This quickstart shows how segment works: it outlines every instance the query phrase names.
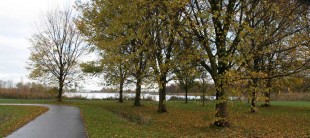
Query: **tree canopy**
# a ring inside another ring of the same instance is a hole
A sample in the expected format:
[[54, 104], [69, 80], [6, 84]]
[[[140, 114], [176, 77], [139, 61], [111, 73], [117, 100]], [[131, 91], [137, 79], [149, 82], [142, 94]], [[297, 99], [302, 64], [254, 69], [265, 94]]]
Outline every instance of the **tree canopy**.
[[[273, 1], [261, 0], [211, 0], [207, 1], [197, 0], [186, 1], [178, 0], [151, 1], [117, 0], [112, 1], [104, 0], [93, 0], [88, 2], [78, 4], [78, 8], [82, 14], [77, 23], [82, 33], [88, 38], [88, 42], [92, 44], [104, 54], [103, 59], [108, 67], [117, 67], [106, 71], [111, 72], [118, 70], [126, 70], [128, 74], [123, 79], [131, 77], [135, 78], [137, 99], [139, 99], [139, 90], [144, 77], [152, 78], [157, 85], [159, 95], [158, 112], [167, 112], [166, 103], [166, 84], [176, 76], [187, 76], [179, 74], [178, 68], [186, 66], [195, 68], [196, 72], [208, 72], [215, 86], [216, 106], [215, 120], [214, 125], [222, 127], [229, 126], [228, 115], [228, 97], [230, 93], [240, 93], [247, 91], [252, 102], [252, 111], [254, 112], [258, 93], [265, 93], [267, 100], [274, 79], [298, 73], [306, 70], [309, 65], [309, 6], [305, 1], [295, 0], [286, 1], [282, 0]], [[195, 72], [189, 69], [184, 71], [188, 75]], [[205, 70], [196, 70], [201, 67]], [[123, 83], [120, 78], [119, 84]], [[135, 104], [140, 105], [137, 100]]]
[[71, 9], [55, 9], [46, 12], [43, 16], [41, 21], [35, 26], [36, 30], [35, 31], [30, 39], [31, 45], [30, 49], [31, 51], [31, 55], [29, 58], [29, 63], [28, 68], [31, 72], [29, 76], [34, 79], [39, 79], [43, 78], [52, 83], [53, 84], [58, 84], [58, 101], [62, 100], [63, 87], [70, 83], [77, 77], [78, 65], [78, 59], [86, 52], [87, 48], [85, 45], [83, 38], [77, 29], [73, 20], [74, 16]]

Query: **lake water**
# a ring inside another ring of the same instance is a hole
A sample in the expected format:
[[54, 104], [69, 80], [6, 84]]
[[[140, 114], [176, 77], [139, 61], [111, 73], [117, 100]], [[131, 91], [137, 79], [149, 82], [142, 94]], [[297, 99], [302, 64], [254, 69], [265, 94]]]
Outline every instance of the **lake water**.
[[[83, 92], [85, 93], [80, 92], [74, 93], [67, 92], [63, 94], [65, 95], [63, 96], [70, 98], [74, 98], [76, 97], [88, 99], [114, 99], [119, 97], [119, 93], [91, 93]], [[152, 94], [148, 93], [143, 93], [145, 94], [141, 94], [141, 99], [151, 99], [155, 101], [159, 101], [159, 95], [155, 94], [157, 93]], [[169, 100], [174, 97], [182, 99], [185, 99], [185, 96], [183, 95], [166, 95], [166, 100]], [[123, 95], [124, 99], [134, 98], [135, 96], [135, 94], [133, 93], [124, 93]], [[201, 96], [188, 96], [188, 99], [193, 100], [200, 100], [201, 98]], [[215, 96], [204, 96], [209, 100], [214, 100], [215, 98]]]

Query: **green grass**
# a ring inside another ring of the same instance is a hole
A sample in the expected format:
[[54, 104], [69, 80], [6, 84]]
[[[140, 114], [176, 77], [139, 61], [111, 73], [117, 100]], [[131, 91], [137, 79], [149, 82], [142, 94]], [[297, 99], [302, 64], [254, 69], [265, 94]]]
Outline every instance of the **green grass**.
[[0, 105], [0, 137], [2, 137], [6, 136], [20, 127], [24, 125], [28, 122], [32, 120], [41, 114], [47, 111], [48, 109], [45, 107], [25, 106], [16, 106]]
[[[229, 120], [232, 125], [230, 128], [218, 128], [211, 126], [214, 121], [214, 102], [208, 102], [204, 107], [198, 102], [191, 102], [186, 104], [182, 101], [167, 101], [168, 113], [156, 113], [157, 106], [157, 102], [142, 102], [143, 106], [139, 107], [134, 107], [132, 101], [127, 101], [121, 104], [114, 101], [92, 100], [68, 100], [60, 104], [76, 106], [80, 108], [86, 125], [89, 137], [93, 138], [102, 137], [310, 137], [310, 102], [302, 101], [287, 102], [281, 101], [272, 102], [272, 107], [266, 108], [258, 108], [258, 113], [249, 113], [249, 105], [243, 102], [231, 102], [229, 105]], [[51, 101], [22, 100], [21, 103], [46, 103], [59, 104], [55, 102]], [[18, 101], [10, 100], [6, 102], [20, 102]]]
[[26, 103], [24, 104], [29, 103], [37, 103], [41, 104], [48, 103], [56, 103], [56, 101], [54, 100], [39, 100], [25, 99], [1, 99], [0, 97], [0, 103]]
[[274, 106], [280, 106], [284, 107], [282, 106], [289, 107], [300, 107], [304, 108], [303, 107], [307, 108], [308, 106], [310, 109], [310, 101], [275, 101], [270, 103]]

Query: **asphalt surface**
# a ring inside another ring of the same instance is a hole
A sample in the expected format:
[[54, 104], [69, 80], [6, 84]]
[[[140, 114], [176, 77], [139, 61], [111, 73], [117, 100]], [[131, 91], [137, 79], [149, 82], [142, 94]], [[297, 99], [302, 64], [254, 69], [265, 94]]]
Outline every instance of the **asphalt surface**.
[[69, 106], [49, 105], [45, 104], [4, 104], [6, 105], [19, 105], [44, 106], [49, 108], [49, 110], [45, 113], [44, 113], [32, 121], [22, 127], [8, 136], [6, 137], [9, 138], [85, 138], [87, 137], [85, 132], [84, 125], [80, 116], [80, 112], [78, 108]]

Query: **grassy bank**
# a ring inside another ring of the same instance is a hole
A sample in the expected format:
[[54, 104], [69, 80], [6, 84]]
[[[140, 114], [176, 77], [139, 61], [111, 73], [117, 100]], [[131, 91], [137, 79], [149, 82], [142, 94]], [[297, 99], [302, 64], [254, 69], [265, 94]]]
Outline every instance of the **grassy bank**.
[[[168, 101], [168, 113], [160, 114], [156, 112], [157, 104], [156, 102], [143, 102], [143, 106], [139, 107], [132, 106], [133, 102], [129, 101], [122, 104], [111, 101], [106, 101], [96, 100], [92, 101], [86, 100], [71, 100], [60, 103], [63, 104], [75, 106], [80, 108], [86, 125], [89, 137], [101, 137], [183, 137], [181, 136], [190, 137], [310, 137], [310, 102], [304, 101], [284, 102], [282, 101], [272, 102], [272, 107], [268, 108], [259, 108], [258, 113], [249, 113], [249, 107], [246, 103], [240, 102], [234, 102], [230, 103], [229, 117], [232, 127], [222, 129], [214, 127], [211, 125], [214, 120], [214, 103], [208, 102], [206, 106], [202, 107], [200, 102], [191, 102], [188, 104], [181, 102]], [[30, 100], [24, 100], [21, 102], [35, 102]], [[47, 101], [53, 104], [56, 102]], [[15, 102], [13, 100], [6, 102]]]
[[6, 136], [25, 124], [48, 110], [49, 109], [45, 107], [25, 106], [16, 106], [0, 105], [0, 137], [2, 137]]
[[184, 136], [189, 137], [195, 136], [196, 137], [297, 137], [310, 137], [310, 102], [275, 102], [273, 107], [267, 108], [260, 108], [258, 113], [253, 114], [248, 112], [249, 107], [244, 103], [239, 102], [231, 103], [230, 107], [229, 119], [232, 124], [232, 127], [223, 129], [212, 127], [212, 122], [214, 122], [214, 103], [211, 103], [203, 108], [199, 103], [193, 103], [185, 104], [182, 102], [168, 102], [168, 113], [160, 114], [156, 112], [157, 103], [151, 102], [144, 103], [144, 106], [140, 107], [133, 107], [132, 103], [128, 102], [124, 104], [121, 104], [109, 101], [85, 101], [81, 102], [71, 102], [70, 104], [80, 107], [84, 115], [90, 137], [114, 136], [127, 137], [180, 137]]

